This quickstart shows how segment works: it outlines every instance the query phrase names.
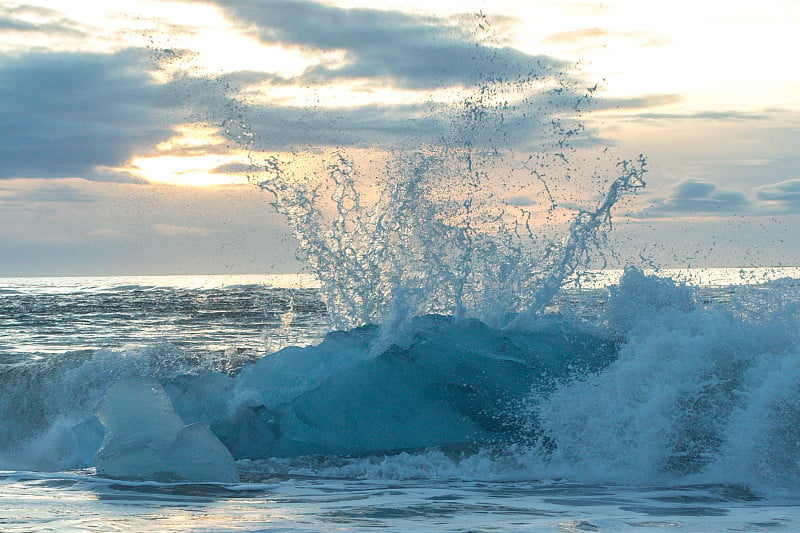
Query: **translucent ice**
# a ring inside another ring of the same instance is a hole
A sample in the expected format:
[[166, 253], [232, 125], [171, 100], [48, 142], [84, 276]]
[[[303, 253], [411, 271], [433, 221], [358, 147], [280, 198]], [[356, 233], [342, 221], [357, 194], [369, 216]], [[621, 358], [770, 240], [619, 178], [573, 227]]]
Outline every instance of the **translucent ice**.
[[536, 331], [521, 332], [496, 330], [476, 320], [453, 321], [449, 316], [429, 315], [412, 319], [406, 336], [377, 354], [371, 351], [375, 341], [380, 340], [381, 330], [373, 325], [329, 334], [321, 344], [303, 349], [289, 348], [265, 358], [241, 371], [232, 389], [229, 420], [212, 421], [212, 428], [237, 458], [249, 459], [310, 454], [364, 454], [438, 446], [513, 440], [520, 432], [517, 403], [534, 388], [544, 387], [551, 377], [605, 367], [616, 355], [614, 341], [563, 322], [542, 320]]
[[198, 423], [186, 425], [174, 410], [169, 398], [158, 382], [145, 380], [128, 380], [112, 384], [96, 408], [96, 415], [105, 427], [106, 432], [103, 444], [95, 456], [95, 463], [98, 474], [112, 478], [191, 481], [200, 482], [237, 482], [239, 478], [234, 461], [229, 451], [207, 427]]

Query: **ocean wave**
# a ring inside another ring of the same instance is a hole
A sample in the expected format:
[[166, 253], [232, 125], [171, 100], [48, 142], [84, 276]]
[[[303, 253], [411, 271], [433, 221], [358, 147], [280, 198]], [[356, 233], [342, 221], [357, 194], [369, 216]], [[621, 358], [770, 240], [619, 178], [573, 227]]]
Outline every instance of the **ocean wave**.
[[689, 286], [629, 268], [619, 285], [612, 287], [597, 321], [591, 323], [568, 315], [544, 315], [523, 330], [494, 328], [477, 320], [437, 315], [415, 317], [388, 345], [378, 325], [333, 332], [316, 346], [287, 348], [245, 366], [235, 375], [210, 371], [169, 344], [131, 352], [81, 352], [2, 368], [2, 462], [4, 468], [62, 469], [91, 466], [105, 434], [93, 411], [111, 383], [145, 378], [159, 381], [184, 424], [206, 424], [246, 470], [364, 478], [567, 479], [584, 482], [665, 483], [744, 483], [794, 488], [800, 478], [800, 386], [800, 334], [795, 306], [784, 306], [744, 316], [727, 308], [702, 306]]

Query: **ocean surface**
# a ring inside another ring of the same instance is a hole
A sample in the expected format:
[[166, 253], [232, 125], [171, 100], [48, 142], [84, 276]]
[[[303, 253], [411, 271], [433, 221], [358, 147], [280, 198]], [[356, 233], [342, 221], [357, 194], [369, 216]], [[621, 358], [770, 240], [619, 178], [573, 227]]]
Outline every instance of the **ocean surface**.
[[0, 531], [153, 531], [797, 531], [800, 524], [800, 268], [719, 269], [648, 272], [631, 269], [595, 273], [563, 286], [537, 316], [508, 313], [502, 321], [433, 313], [410, 316], [399, 323], [336, 329], [315, 278], [308, 276], [209, 276], [0, 279]]

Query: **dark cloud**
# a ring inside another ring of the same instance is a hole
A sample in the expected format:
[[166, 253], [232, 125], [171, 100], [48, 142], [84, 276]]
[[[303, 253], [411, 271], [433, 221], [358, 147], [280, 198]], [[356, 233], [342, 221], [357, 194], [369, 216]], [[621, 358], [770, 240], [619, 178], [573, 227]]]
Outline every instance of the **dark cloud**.
[[483, 46], [476, 37], [457, 24], [442, 19], [402, 13], [368, 9], [344, 9], [316, 2], [297, 0], [216, 0], [218, 4], [231, 16], [252, 28], [253, 33], [265, 43], [276, 43], [319, 51], [345, 51], [346, 59], [343, 64], [334, 66], [323, 65], [312, 68], [302, 76], [305, 82], [319, 84], [338, 79], [367, 78], [383, 81], [394, 86], [410, 88], [434, 88], [477, 83], [488, 78], [526, 76], [563, 66], [559, 61], [542, 56], [534, 57], [510, 48]]
[[120, 166], [133, 154], [172, 136], [171, 126], [182, 118], [180, 113], [182, 102], [181, 91], [172, 86], [155, 84], [147, 73], [148, 59], [144, 53], [126, 51], [115, 54], [30, 53], [0, 60], [0, 178], [77, 176], [92, 179], [126, 179], [119, 175], [97, 173], [96, 166]]
[[[522, 106], [500, 109], [490, 104], [478, 109], [479, 119], [469, 115], [471, 108], [468, 104], [375, 105], [353, 108], [316, 108], [253, 106], [248, 111], [257, 147], [262, 150], [302, 149], [309, 146], [362, 147], [379, 146], [416, 149], [425, 145], [467, 146], [488, 149], [511, 147], [525, 150], [542, 148], [536, 144], [539, 136], [550, 136], [550, 142], [564, 140], [560, 133], [553, 133], [552, 115], [574, 105], [574, 96], [565, 97], [563, 102], [554, 103], [550, 94], [529, 98]], [[569, 140], [573, 146], [583, 141], [579, 133]]]
[[720, 188], [714, 183], [704, 180], [688, 179], [677, 185], [669, 196], [658, 205], [648, 210], [647, 214], [651, 216], [706, 216], [712, 214], [725, 215], [748, 212], [752, 209], [752, 203], [742, 191], [737, 190]]
[[312, 109], [296, 107], [264, 107], [250, 109], [253, 120], [253, 129], [260, 148], [265, 149], [284, 149], [288, 147], [302, 147], [312, 145], [335, 146], [363, 146], [390, 143], [403, 143], [415, 139], [419, 142], [431, 142], [444, 136], [445, 123], [436, 116], [424, 116], [422, 106], [375, 106], [341, 109]]
[[253, 169], [252, 165], [245, 164], [241, 163], [231, 163], [222, 165], [212, 170], [211, 173], [218, 174], [231, 174], [246, 173], [252, 171]]

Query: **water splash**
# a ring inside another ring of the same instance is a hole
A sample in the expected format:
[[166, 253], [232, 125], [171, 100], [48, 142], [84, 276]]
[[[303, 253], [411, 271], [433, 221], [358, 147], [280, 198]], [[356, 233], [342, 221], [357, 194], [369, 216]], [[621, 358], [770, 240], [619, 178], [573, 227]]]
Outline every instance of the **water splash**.
[[[323, 283], [322, 291], [335, 327], [343, 329], [370, 323], [382, 323], [388, 332], [400, 330], [410, 317], [431, 313], [450, 314], [457, 320], [476, 317], [494, 326], [520, 328], [544, 310], [565, 280], [587, 265], [611, 222], [611, 210], [624, 194], [644, 186], [645, 158], [619, 161], [606, 174], [587, 165], [587, 152], [599, 161], [598, 151], [584, 146], [592, 143], [579, 116], [590, 101], [594, 88], [580, 95], [568, 89], [563, 79], [533, 75], [522, 79], [488, 81], [462, 100], [452, 116], [452, 132], [437, 143], [387, 151], [377, 147], [366, 156], [356, 150], [337, 149], [318, 158], [315, 172], [306, 155], [274, 156], [253, 163], [252, 183], [273, 195], [275, 208], [286, 217], [299, 241], [299, 254]], [[589, 187], [591, 201], [597, 181], [611, 184], [593, 208], [570, 207], [576, 200], [564, 201], [566, 183], [574, 190]], [[532, 147], [527, 157], [516, 152], [523, 139]], [[384, 168], [376, 168], [375, 152], [387, 155]], [[515, 200], [514, 191], [526, 191], [524, 201]], [[526, 138], [519, 126], [522, 119], [529, 134]]]
[[508, 327], [519, 328], [530, 322], [554, 297], [565, 281], [590, 261], [593, 247], [602, 247], [605, 234], [601, 232], [604, 227], [611, 227], [611, 210], [620, 199], [622, 194], [646, 186], [643, 178], [645, 171], [645, 159], [641, 154], [635, 162], [625, 160], [618, 163], [622, 173], [612, 182], [604, 198], [593, 211], [580, 211], [570, 226], [567, 239], [556, 255], [557, 259], [543, 277], [539, 286], [533, 295], [530, 305], [526, 309], [511, 320]]

